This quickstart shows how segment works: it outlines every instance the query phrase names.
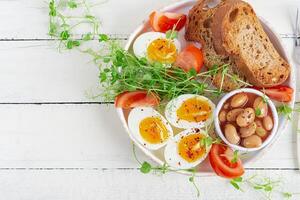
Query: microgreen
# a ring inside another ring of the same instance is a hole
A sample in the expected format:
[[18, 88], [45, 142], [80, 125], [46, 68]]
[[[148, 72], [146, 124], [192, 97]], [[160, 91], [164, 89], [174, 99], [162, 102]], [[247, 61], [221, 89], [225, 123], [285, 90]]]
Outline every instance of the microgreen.
[[[61, 40], [58, 47], [60, 51], [63, 48], [68, 50], [81, 46], [85, 42], [93, 39], [98, 37], [99, 42], [106, 41], [110, 40], [108, 36], [104, 34], [99, 34], [100, 23], [97, 18], [90, 13], [90, 9], [91, 5], [90, 5], [84, 0], [80, 1], [72, 0], [50, 0], [49, 5], [49, 30], [48, 34], [52, 37]], [[82, 35], [81, 42], [78, 41], [78, 37], [76, 35], [75, 28], [79, 27], [84, 24], [88, 26], [91, 31]], [[77, 10], [81, 9], [86, 14], [83, 16], [74, 16], [70, 15], [66, 16], [67, 15], [63, 15], [68, 8], [72, 14], [73, 10]]]
[[277, 107], [277, 110], [278, 114], [283, 116], [287, 117], [288, 120], [291, 120], [293, 109], [288, 105], [284, 104], [282, 105]]
[[77, 3], [73, 0], [71, 0], [67, 2], [68, 7], [72, 9], [75, 8], [77, 8]]
[[235, 150], [233, 154], [233, 157], [231, 161], [229, 162], [233, 163], [236, 163], [237, 162], [239, 157], [238, 152], [238, 150]]
[[231, 180], [230, 179], [230, 184], [237, 190], [244, 192], [243, 188], [245, 187], [249, 187], [255, 190], [259, 191], [264, 195], [265, 199], [266, 199], [270, 200], [272, 196], [273, 193], [277, 193], [281, 194], [284, 198], [288, 199], [292, 197], [292, 193], [284, 191], [281, 191], [283, 182], [280, 180], [271, 180], [270, 178], [260, 175], [256, 174], [247, 178], [242, 177], [238, 177]]
[[105, 42], [109, 40], [109, 37], [105, 34], [99, 34], [99, 42]]
[[151, 172], [159, 172], [163, 174], [167, 173], [168, 172], [177, 172], [179, 171], [192, 173], [188, 180], [191, 182], [196, 191], [198, 197], [200, 196], [200, 192], [198, 187], [195, 181], [195, 176], [196, 170], [195, 168], [187, 169], [174, 169], [170, 168], [165, 162], [162, 166], [152, 166], [149, 162], [145, 161], [144, 162], [140, 162], [138, 158], [137, 158], [135, 146], [136, 145], [132, 144], [132, 148], [134, 157], [135, 159], [140, 165], [139, 169], [141, 173], [146, 174], [150, 173]]
[[170, 30], [166, 32], [166, 38], [172, 40], [178, 37], [178, 32], [173, 30]]

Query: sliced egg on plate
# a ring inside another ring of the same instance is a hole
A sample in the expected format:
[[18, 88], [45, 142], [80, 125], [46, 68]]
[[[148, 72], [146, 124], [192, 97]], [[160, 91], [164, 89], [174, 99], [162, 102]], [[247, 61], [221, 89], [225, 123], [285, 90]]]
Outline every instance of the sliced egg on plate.
[[199, 164], [206, 158], [209, 151], [210, 145], [208, 148], [201, 144], [201, 140], [208, 137], [207, 133], [200, 129], [195, 128], [191, 129], [188, 129], [181, 132], [175, 136], [168, 142], [164, 152], [165, 159], [168, 165], [175, 168], [180, 169], [187, 169], [195, 167]]
[[191, 128], [197, 128], [207, 126], [212, 123], [213, 119], [213, 114], [215, 107], [214, 103], [206, 97], [198, 95], [190, 94], [185, 94], [171, 100], [167, 105], [165, 109], [165, 115], [168, 121], [175, 127], [184, 129]]
[[133, 44], [133, 48], [134, 54], [138, 57], [145, 57], [150, 61], [154, 61], [167, 64], [171, 64], [175, 62], [177, 56], [180, 51], [181, 47], [180, 42], [176, 39], [167, 39], [166, 34], [158, 32], [147, 32], [142, 34], [137, 38]]
[[135, 139], [141, 144], [147, 148], [151, 150], [156, 150], [164, 146], [171, 137], [173, 137], [173, 131], [170, 125], [164, 117], [154, 109], [150, 107], [138, 107], [131, 110], [128, 117], [128, 125], [130, 132]]

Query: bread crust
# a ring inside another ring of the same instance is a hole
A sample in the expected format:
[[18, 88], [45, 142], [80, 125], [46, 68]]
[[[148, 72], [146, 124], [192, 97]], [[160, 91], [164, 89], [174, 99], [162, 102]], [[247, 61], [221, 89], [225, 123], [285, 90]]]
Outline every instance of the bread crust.
[[[189, 12], [188, 22], [187, 24], [185, 38], [186, 36], [186, 40], [191, 41], [200, 42], [204, 53], [204, 63], [206, 67], [211, 68], [216, 65], [221, 66], [225, 64], [229, 65], [228, 69], [228, 73], [232, 75], [238, 75], [239, 78], [243, 80], [245, 78], [240, 75], [240, 73], [236, 67], [233, 59], [226, 55], [220, 55], [215, 51], [213, 42], [211, 29], [212, 21], [214, 15], [217, 9], [222, 5], [229, 0], [224, 0], [217, 6], [213, 8], [209, 9], [205, 9], [206, 0], [200, 0]], [[221, 71], [213, 77], [212, 82], [217, 88], [223, 87], [221, 88], [226, 91], [231, 91], [240, 87], [241, 85], [233, 80], [229, 77], [225, 76], [223, 81], [219, 78], [222, 77]]]

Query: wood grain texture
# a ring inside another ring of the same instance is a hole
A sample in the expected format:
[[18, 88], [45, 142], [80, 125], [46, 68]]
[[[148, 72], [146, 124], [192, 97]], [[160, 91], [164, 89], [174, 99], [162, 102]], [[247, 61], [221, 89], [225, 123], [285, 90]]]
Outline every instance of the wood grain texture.
[[[131, 143], [117, 116], [116, 112], [113, 105], [84, 105], [0, 105], [0, 168], [48, 168], [135, 168], [138, 166], [133, 157]], [[296, 135], [292, 133], [291, 128], [289, 128], [287, 133], [283, 133], [270, 150], [266, 152], [264, 156], [255, 162], [248, 165], [247, 168], [252, 168], [289, 169], [293, 169], [297, 168], [294, 151], [296, 143], [294, 143]], [[149, 160], [143, 154], [139, 154], [140, 160]]]
[[[250, 200], [256, 199], [258, 200], [265, 199], [262, 194], [254, 190], [250, 190], [246, 187], [244, 188], [245, 192], [236, 191], [227, 181], [218, 177], [206, 177], [196, 178], [196, 183], [199, 185], [201, 194], [200, 198], [196, 198], [196, 193], [187, 176], [175, 174], [166, 174], [162, 176], [150, 174], [145, 175], [135, 170], [56, 170], [2, 170], [0, 173], [0, 183], [1, 187], [0, 194], [3, 199], [42, 200], [72, 200], [119, 199], [132, 199], [157, 200], [162, 199], [166, 200], [183, 199], [197, 199], [204, 200], [208, 199], [221, 200], [239, 200], [237, 199]], [[256, 171], [249, 172], [249, 176], [257, 173], [257, 174], [274, 177], [274, 179], [280, 179], [285, 183], [282, 190], [294, 193], [299, 192], [300, 177], [298, 172], [292, 171], [273, 171], [271, 170], [266, 172]], [[284, 198], [278, 193], [274, 193], [273, 199], [280, 200]], [[294, 195], [291, 200], [299, 199], [300, 195]]]
[[[48, 20], [47, 1], [33, 0], [0, 0], [0, 77], [0, 199], [15, 200], [46, 200], [132, 199], [196, 199], [194, 188], [189, 184], [187, 176], [172, 173], [162, 176], [141, 174], [137, 169], [138, 165], [132, 156], [131, 143], [118, 118], [112, 105], [102, 105], [102, 98], [94, 99], [87, 98], [86, 93], [98, 94], [102, 92], [98, 87], [98, 70], [88, 57], [76, 52], [58, 53], [55, 44], [48, 35]], [[256, 173], [267, 175], [273, 179], [282, 178], [286, 184], [283, 190], [299, 193], [300, 177], [296, 157], [296, 132], [290, 125], [269, 151], [259, 160], [247, 166], [246, 177]], [[128, 36], [152, 10], [160, 8], [178, 0], [143, 0], [111, 0], [93, 10], [102, 22], [102, 32], [110, 34], [124, 44]], [[249, 0], [259, 15], [265, 18], [284, 39], [283, 41], [291, 58], [293, 46], [293, 23], [298, 0], [275, 0], [271, 1]], [[225, 200], [246, 199], [263, 199], [262, 195], [254, 191], [236, 192], [227, 181], [214, 176], [197, 178], [201, 193], [201, 199]], [[138, 150], [138, 157], [142, 160], [149, 160]], [[282, 199], [282, 196], [274, 196], [273, 199]], [[300, 199], [300, 196], [295, 196], [291, 199]]]
[[[2, 0], [0, 3], [0, 18], [4, 20], [0, 20], [0, 39], [45, 39], [49, 38], [48, 34], [48, 18], [47, 1], [35, 0], [27, 1], [29, 0]], [[144, 1], [130, 0], [123, 1], [115, 0], [109, 0], [105, 3], [95, 7], [92, 11], [102, 22], [102, 27], [101, 31], [105, 33], [115, 35], [122, 38], [127, 36], [145, 19], [150, 12], [154, 10], [178, 1], [179, 0], [167, 0], [163, 1], [159, 0]], [[299, 0], [276, 0], [270, 1], [252, 0], [248, 0], [255, 9], [257, 13], [268, 21], [270, 21], [278, 33], [291, 35], [293, 33], [292, 20], [294, 21], [296, 9], [294, 8], [299, 4]], [[101, 2], [101, 0], [93, 0], [89, 2]]]
[[[94, 99], [88, 97], [97, 95], [101, 93], [101, 88], [99, 88], [98, 73], [98, 67], [92, 62], [91, 57], [82, 54], [76, 50], [68, 52], [59, 53], [56, 48], [56, 42], [50, 41], [7, 41], [5, 42], [0, 42], [0, 59], [2, 64], [0, 66], [0, 93], [0, 103], [10, 103], [15, 102], [19, 103], [32, 102], [69, 102], [104, 101], [102, 97]], [[294, 42], [292, 38], [286, 38], [282, 40], [287, 50], [290, 57], [292, 56], [292, 49]], [[120, 43], [125, 44], [126, 40], [121, 40]], [[91, 45], [99, 45], [96, 41]]]

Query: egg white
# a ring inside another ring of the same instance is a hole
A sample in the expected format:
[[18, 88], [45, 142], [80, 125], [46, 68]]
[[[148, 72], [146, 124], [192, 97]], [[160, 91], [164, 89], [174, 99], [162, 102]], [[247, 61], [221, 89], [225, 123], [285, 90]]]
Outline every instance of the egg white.
[[[128, 125], [130, 132], [130, 133], [137, 141], [148, 149], [152, 150], [156, 150], [165, 146], [169, 139], [173, 137], [173, 132], [172, 128], [165, 118], [159, 113], [154, 109], [151, 107], [138, 107], [133, 109], [132, 109], [128, 117]], [[169, 135], [168, 139], [167, 139], [161, 143], [157, 144], [152, 144], [144, 140], [140, 133], [139, 126], [142, 120], [148, 117], [159, 117], [165, 126], [168, 131], [168, 135]]]
[[[184, 129], [193, 128], [201, 128], [207, 126], [213, 122], [213, 113], [215, 108], [215, 104], [210, 100], [207, 98], [203, 96], [192, 94], [183, 94], [185, 95], [181, 95], [176, 98], [172, 99], [167, 105], [165, 109], [165, 115], [168, 121], [174, 126], [178, 128]], [[210, 117], [206, 120], [201, 122], [190, 122], [185, 120], [179, 119], [177, 115], [177, 111], [184, 102], [185, 101], [191, 98], [195, 98], [195, 97], [204, 101], [208, 102], [211, 108], [211, 113]]]
[[[138, 57], [143, 57], [147, 58], [147, 49], [150, 43], [155, 40], [158, 39], [166, 39], [166, 34], [158, 32], [147, 32], [142, 34], [134, 41], [133, 46], [133, 50], [134, 54]], [[173, 38], [173, 42], [176, 48], [177, 52], [180, 52], [181, 48], [181, 45], [179, 41], [175, 38], [174, 40]]]
[[178, 145], [182, 138], [186, 136], [191, 134], [200, 133], [206, 135], [208, 134], [204, 131], [204, 130], [192, 128], [193, 129], [188, 129], [183, 131], [176, 135], [168, 142], [164, 152], [165, 159], [168, 165], [174, 168], [179, 169], [189, 169], [194, 167], [200, 164], [207, 157], [209, 150], [210, 152], [210, 146], [202, 157], [197, 160], [193, 162], [189, 162], [184, 159], [179, 155], [178, 146]]

